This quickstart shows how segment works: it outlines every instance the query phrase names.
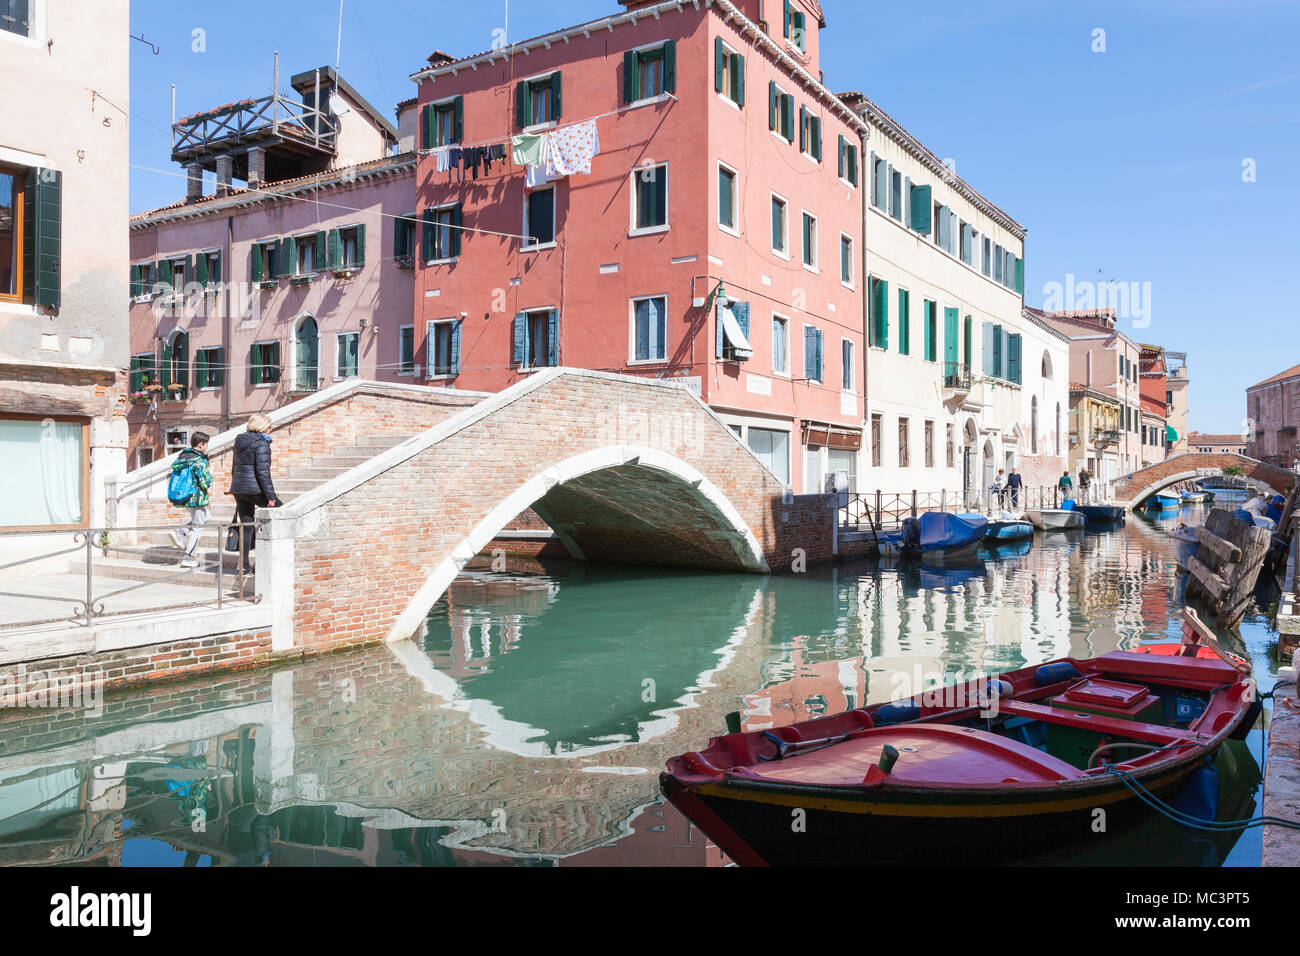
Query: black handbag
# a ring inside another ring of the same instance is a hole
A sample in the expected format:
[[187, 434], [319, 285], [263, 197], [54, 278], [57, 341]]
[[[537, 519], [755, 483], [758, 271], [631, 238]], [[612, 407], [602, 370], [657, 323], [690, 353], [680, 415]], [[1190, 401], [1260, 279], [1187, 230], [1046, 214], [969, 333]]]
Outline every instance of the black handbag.
[[228, 529], [225, 545], [225, 551], [237, 554], [240, 550], [240, 530], [241, 526], [237, 524], [232, 524]]

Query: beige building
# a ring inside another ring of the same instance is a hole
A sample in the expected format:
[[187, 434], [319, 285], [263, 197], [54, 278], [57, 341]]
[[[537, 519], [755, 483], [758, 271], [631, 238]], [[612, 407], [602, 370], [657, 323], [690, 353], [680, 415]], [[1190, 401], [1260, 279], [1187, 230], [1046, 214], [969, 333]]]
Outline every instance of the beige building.
[[1300, 460], [1300, 443], [1297, 439], [1297, 430], [1300, 425], [1300, 365], [1295, 365], [1247, 389], [1247, 426], [1246, 433], [1250, 436], [1247, 455], [1286, 468], [1295, 468]]
[[[1104, 483], [1118, 472], [1118, 450], [1121, 436], [1120, 427], [1121, 405], [1114, 397], [1101, 391], [1078, 382], [1070, 384], [1069, 439], [1069, 470], [1074, 477], [1084, 468]], [[1100, 487], [1105, 493], [1103, 483]]]
[[[0, 460], [0, 531], [72, 529], [101, 524], [104, 479], [124, 472], [126, 436], [122, 371], [127, 367], [129, 54], [128, 0], [31, 0], [0, 7], [0, 108]], [[20, 545], [11, 540], [4, 553], [40, 544]]]
[[1169, 440], [1168, 455], [1188, 451], [1189, 403], [1190, 376], [1187, 361], [1186, 353], [1165, 351], [1167, 423], [1169, 430]]
[[1187, 436], [1188, 450], [1195, 453], [1222, 453], [1247, 454], [1247, 440], [1240, 435], [1226, 434], [1210, 434], [1193, 431]]

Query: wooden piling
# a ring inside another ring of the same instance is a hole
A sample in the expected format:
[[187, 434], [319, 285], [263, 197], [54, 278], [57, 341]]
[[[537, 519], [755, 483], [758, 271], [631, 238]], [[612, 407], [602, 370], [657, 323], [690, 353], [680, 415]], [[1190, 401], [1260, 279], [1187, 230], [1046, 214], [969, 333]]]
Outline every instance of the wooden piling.
[[1189, 580], [1187, 588], [1188, 600], [1199, 599], [1217, 614], [1217, 625], [1224, 628], [1236, 627], [1250, 602], [1260, 570], [1271, 546], [1272, 536], [1268, 530], [1234, 518], [1230, 510], [1215, 507], [1208, 515], [1204, 526], [1197, 529], [1198, 552], [1188, 559]]

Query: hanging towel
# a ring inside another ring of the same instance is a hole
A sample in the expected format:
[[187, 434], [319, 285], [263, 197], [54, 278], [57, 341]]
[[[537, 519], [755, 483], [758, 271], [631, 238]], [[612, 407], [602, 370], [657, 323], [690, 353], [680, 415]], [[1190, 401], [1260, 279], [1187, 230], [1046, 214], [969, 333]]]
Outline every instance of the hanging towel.
[[546, 184], [559, 177], [551, 173], [549, 136], [542, 133], [537, 164], [527, 166], [525, 181], [526, 188], [532, 189]]
[[520, 166], [537, 166], [542, 164], [545, 139], [544, 134], [524, 134], [512, 136], [513, 161]]
[[556, 129], [549, 134], [549, 157], [547, 163], [547, 174], [555, 178], [578, 174], [591, 174], [591, 159], [600, 152], [595, 119], [584, 122]]
[[436, 170], [439, 172], [447, 172], [450, 167], [449, 156], [450, 150], [446, 147], [439, 147], [432, 150], [436, 161]]

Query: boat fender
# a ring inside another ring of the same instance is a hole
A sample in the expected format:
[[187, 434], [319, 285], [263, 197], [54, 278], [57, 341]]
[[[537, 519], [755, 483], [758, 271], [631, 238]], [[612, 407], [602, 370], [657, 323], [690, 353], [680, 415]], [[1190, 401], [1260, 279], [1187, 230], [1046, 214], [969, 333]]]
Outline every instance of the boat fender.
[[908, 703], [891, 703], [883, 705], [874, 712], [873, 716], [876, 727], [913, 720], [921, 717], [921, 709], [919, 705]]
[[1204, 762], [1192, 773], [1172, 803], [1175, 809], [1199, 821], [1210, 822], [1217, 818], [1219, 785], [1216, 768], [1211, 764]]
[[1035, 681], [1038, 686], [1045, 686], [1067, 680], [1079, 678], [1083, 675], [1068, 661], [1063, 661], [1041, 666], [1035, 673]]
[[1002, 698], [1010, 698], [1014, 696], [1014, 687], [1010, 682], [999, 679], [990, 679], [988, 683], [986, 692], [989, 699]]

